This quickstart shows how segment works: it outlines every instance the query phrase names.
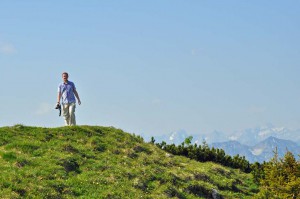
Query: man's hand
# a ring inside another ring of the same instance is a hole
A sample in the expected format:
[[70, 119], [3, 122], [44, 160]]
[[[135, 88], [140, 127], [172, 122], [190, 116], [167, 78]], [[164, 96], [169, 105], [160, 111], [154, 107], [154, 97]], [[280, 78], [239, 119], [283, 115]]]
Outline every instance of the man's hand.
[[78, 104], [81, 105], [81, 101], [79, 100], [78, 99]]

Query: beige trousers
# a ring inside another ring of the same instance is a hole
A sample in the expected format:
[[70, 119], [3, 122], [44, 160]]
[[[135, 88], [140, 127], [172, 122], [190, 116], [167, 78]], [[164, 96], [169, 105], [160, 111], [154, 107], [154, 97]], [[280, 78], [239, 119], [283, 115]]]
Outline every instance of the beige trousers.
[[72, 103], [68, 104], [63, 104], [62, 108], [64, 119], [65, 117], [65, 125], [67, 126], [71, 126], [76, 125], [75, 111], [76, 105], [75, 103]]

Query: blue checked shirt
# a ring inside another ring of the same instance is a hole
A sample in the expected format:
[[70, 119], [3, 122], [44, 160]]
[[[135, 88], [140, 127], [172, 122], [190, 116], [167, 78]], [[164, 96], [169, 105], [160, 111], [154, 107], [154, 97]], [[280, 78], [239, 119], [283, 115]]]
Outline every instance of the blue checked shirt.
[[76, 103], [76, 101], [75, 97], [74, 92], [76, 89], [75, 84], [73, 82], [69, 81], [65, 84], [63, 81], [60, 85], [59, 83], [58, 90], [58, 92], [61, 93], [62, 99], [62, 104], [75, 103]]

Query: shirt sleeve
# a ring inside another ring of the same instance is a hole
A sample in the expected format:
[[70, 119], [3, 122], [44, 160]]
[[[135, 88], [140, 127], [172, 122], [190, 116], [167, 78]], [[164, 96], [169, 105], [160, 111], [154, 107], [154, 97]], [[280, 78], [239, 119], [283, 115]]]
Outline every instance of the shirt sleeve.
[[61, 91], [61, 86], [59, 84], [57, 91], [59, 94]]

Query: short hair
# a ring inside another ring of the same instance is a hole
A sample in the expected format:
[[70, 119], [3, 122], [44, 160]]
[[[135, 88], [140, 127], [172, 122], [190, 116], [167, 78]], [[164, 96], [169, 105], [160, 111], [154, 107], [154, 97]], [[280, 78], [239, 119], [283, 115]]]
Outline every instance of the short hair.
[[62, 77], [65, 73], [68, 77], [69, 76], [67, 72], [63, 72], [62, 75]]

